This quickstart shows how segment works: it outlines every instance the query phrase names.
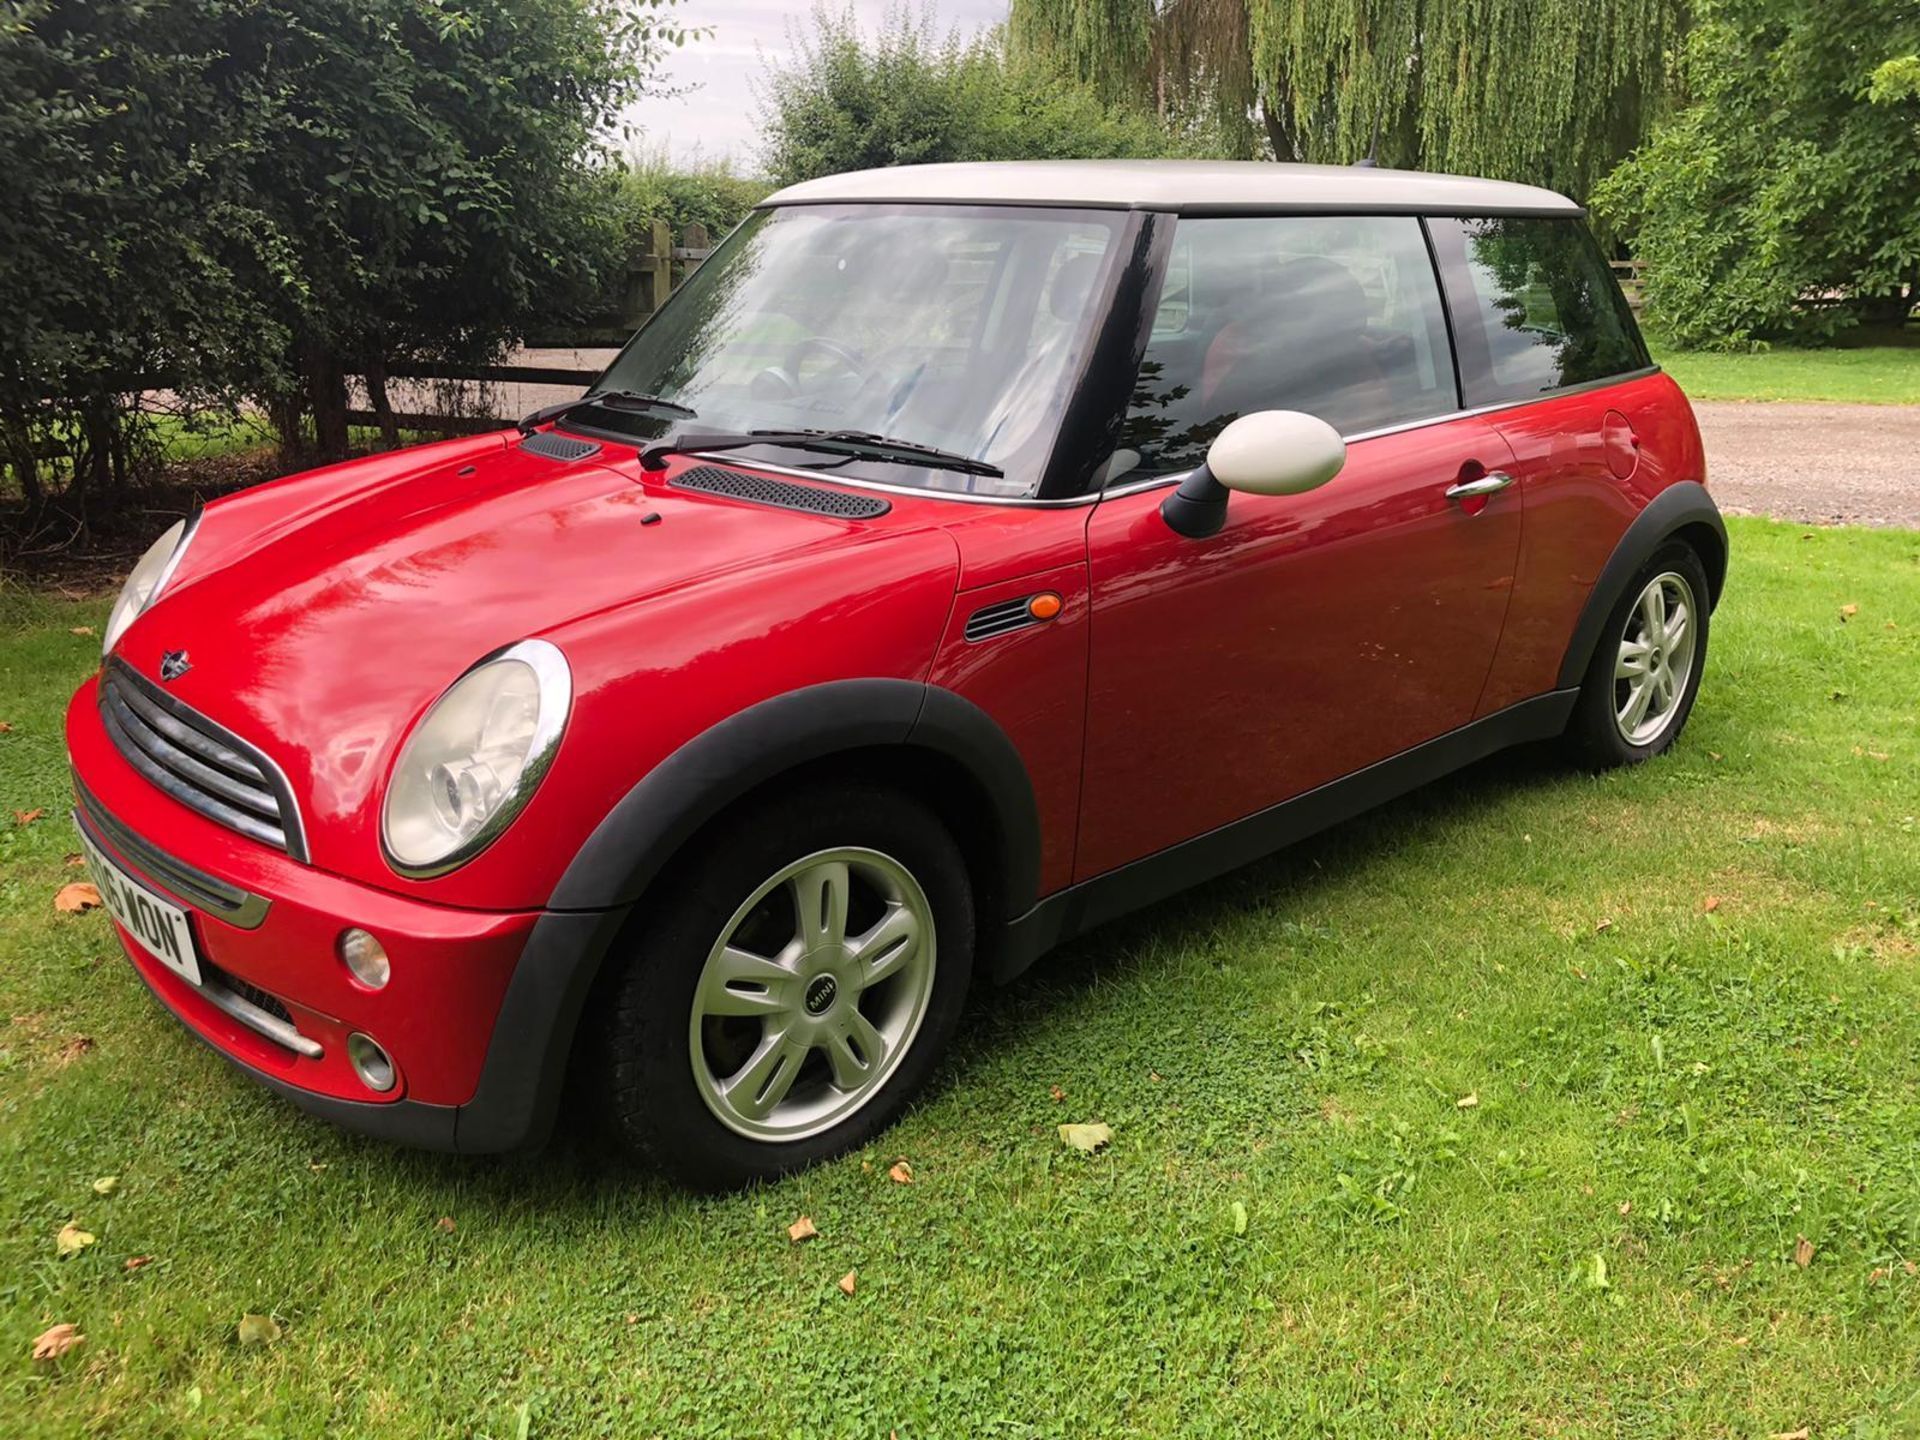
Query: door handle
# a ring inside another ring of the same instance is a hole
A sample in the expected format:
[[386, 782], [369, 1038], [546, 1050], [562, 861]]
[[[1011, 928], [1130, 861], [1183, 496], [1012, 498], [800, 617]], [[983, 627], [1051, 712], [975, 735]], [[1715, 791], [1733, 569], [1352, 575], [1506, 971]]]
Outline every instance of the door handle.
[[1491, 496], [1514, 484], [1514, 477], [1504, 471], [1492, 471], [1478, 478], [1452, 485], [1444, 493], [1446, 498], [1457, 501]]

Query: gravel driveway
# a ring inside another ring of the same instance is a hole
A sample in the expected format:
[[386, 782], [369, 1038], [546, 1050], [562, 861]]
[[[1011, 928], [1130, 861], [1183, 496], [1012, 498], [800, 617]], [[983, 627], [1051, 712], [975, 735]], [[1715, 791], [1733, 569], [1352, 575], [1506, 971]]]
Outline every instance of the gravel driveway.
[[[1694, 406], [1706, 447], [1710, 488], [1727, 513], [1766, 515], [1798, 522], [1920, 528], [1920, 406], [1754, 402], [1696, 402]], [[502, 384], [491, 388], [495, 413], [512, 416], [579, 392], [569, 389]], [[612, 350], [522, 351], [512, 363], [596, 369], [612, 361]]]
[[1696, 402], [1694, 406], [1706, 447], [1709, 487], [1726, 513], [1765, 515], [1806, 523], [1920, 527], [1920, 406], [1754, 402]]

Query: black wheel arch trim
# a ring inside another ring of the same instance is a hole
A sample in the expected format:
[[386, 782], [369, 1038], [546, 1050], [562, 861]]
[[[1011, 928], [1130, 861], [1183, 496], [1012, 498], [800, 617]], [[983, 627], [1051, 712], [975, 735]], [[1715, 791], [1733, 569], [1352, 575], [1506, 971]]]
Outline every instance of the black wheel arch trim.
[[1709, 610], [1716, 606], [1724, 587], [1728, 561], [1727, 531], [1719, 510], [1703, 484], [1685, 480], [1666, 487], [1636, 517], [1614, 549], [1592, 587], [1562, 661], [1557, 683], [1560, 689], [1574, 689], [1581, 685], [1607, 620], [1631, 579], [1661, 545], [1689, 527], [1705, 527], [1713, 535], [1718, 552], [1700, 554], [1710, 582]]
[[941, 687], [908, 680], [873, 678], [821, 683], [777, 696], [738, 712], [685, 743], [653, 768], [609, 810], [568, 867], [548, 903], [551, 911], [600, 910], [633, 904], [672, 856], [724, 808], [798, 768], [843, 753], [875, 747], [927, 750], [959, 765], [976, 781], [991, 810], [997, 839], [995, 888], [1006, 916], [1029, 909], [1037, 896], [1041, 831], [1031, 779], [1016, 748], [996, 722], [972, 702]]

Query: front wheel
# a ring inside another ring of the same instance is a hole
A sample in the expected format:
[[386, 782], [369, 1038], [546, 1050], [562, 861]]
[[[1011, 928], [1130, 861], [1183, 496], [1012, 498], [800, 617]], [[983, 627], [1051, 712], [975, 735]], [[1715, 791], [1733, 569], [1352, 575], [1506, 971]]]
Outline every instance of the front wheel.
[[782, 1174], [857, 1147], [891, 1123], [930, 1075], [960, 1016], [970, 976], [974, 939], [972, 897], [963, 860], [943, 825], [917, 800], [895, 791], [847, 786], [800, 790], [739, 814], [710, 834], [655, 885], [642, 909], [652, 906], [610, 982], [596, 1040], [597, 1079], [618, 1139], [689, 1184], [715, 1189]]
[[1689, 545], [1675, 541], [1662, 546], [1628, 584], [1610, 616], [1585, 677], [1566, 736], [1580, 758], [1597, 769], [1641, 762], [1667, 750], [1676, 740], [1692, 709], [1705, 668], [1710, 625], [1708, 581], [1699, 557]]

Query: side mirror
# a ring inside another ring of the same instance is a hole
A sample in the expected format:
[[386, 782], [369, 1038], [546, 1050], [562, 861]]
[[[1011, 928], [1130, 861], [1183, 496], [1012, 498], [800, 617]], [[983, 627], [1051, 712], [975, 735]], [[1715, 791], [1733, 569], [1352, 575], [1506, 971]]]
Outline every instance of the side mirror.
[[1206, 459], [1161, 506], [1162, 517], [1175, 532], [1194, 539], [1215, 535], [1224, 524], [1230, 490], [1263, 495], [1299, 494], [1331, 481], [1344, 465], [1347, 447], [1338, 432], [1323, 420], [1299, 411], [1260, 411], [1235, 420], [1212, 442]]

